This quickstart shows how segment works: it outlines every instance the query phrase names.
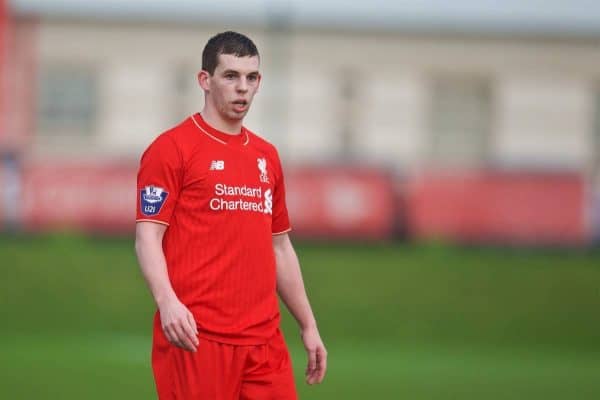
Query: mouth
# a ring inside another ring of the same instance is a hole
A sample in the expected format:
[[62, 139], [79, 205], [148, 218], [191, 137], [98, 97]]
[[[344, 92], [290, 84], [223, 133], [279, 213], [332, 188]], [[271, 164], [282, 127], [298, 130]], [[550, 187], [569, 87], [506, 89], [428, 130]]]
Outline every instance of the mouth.
[[244, 111], [248, 105], [248, 103], [246, 100], [240, 99], [232, 102], [233, 105], [235, 110], [238, 111]]

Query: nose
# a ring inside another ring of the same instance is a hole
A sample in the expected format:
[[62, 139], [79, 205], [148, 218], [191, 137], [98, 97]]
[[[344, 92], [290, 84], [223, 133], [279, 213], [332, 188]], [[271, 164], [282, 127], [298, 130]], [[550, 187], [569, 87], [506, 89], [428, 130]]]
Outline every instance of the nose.
[[247, 79], [244, 77], [242, 77], [238, 80], [237, 91], [241, 92], [245, 92], [248, 90], [248, 86]]

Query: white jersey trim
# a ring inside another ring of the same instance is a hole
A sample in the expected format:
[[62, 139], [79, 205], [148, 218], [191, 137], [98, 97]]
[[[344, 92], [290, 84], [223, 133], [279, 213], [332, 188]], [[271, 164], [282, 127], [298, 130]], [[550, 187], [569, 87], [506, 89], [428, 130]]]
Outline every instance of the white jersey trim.
[[[199, 130], [214, 140], [227, 146], [227, 142], [224, 141], [212, 135], [200, 126], [198, 122], [195, 119], [195, 114], [192, 114], [191, 117], [194, 123]], [[246, 138], [243, 144], [245, 147], [249, 142], [249, 136], [245, 130], [244, 134]]]
[[197, 122], [194, 115], [191, 116], [191, 117], [193, 121], [197, 128], [201, 130], [201, 132], [202, 132], [214, 140], [223, 144], [226, 145], [227, 143], [212, 135], [202, 128]]
[[151, 222], [160, 224], [164, 225], [169, 226], [169, 223], [158, 220], [146, 219], [136, 219], [136, 223], [139, 222]]
[[293, 229], [289, 228], [283, 231], [277, 232], [272, 233], [273, 236], [284, 234], [289, 232]]

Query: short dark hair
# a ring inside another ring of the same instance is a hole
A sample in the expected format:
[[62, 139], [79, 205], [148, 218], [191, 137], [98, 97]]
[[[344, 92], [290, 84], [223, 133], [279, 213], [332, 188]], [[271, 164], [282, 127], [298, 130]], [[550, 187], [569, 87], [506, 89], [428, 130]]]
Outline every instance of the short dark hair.
[[218, 56], [221, 54], [225, 54], [234, 55], [238, 57], [255, 56], [259, 56], [258, 49], [251, 39], [244, 35], [233, 31], [227, 31], [218, 34], [209, 39], [202, 53], [202, 69], [213, 75], [218, 63]]

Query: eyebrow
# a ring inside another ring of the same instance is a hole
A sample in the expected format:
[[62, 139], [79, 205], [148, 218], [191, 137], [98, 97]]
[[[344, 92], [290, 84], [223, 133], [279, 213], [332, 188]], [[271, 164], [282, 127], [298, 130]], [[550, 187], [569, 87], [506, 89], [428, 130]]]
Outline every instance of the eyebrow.
[[[228, 74], [232, 73], [238, 75], [240, 74], [240, 72], [236, 70], [229, 69], [224, 71], [223, 70], [223, 74]], [[259, 71], [253, 71], [251, 72], [250, 72], [246, 75], [258, 75], [259, 73]]]

